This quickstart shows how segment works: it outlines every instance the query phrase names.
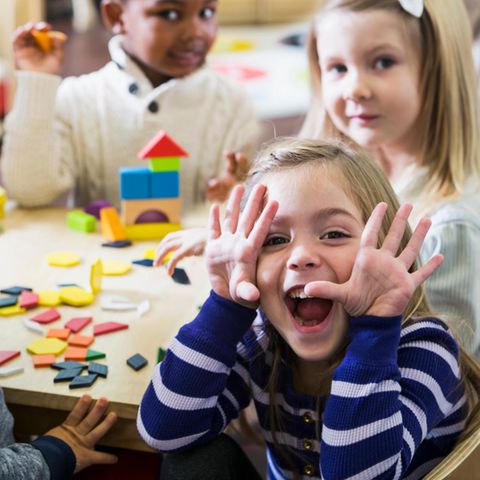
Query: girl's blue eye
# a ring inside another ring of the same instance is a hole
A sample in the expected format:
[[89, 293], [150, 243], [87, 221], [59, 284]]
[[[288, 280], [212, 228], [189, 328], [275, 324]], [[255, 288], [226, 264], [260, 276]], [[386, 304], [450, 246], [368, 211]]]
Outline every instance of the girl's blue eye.
[[330, 70], [336, 73], [345, 73], [347, 70], [346, 66], [342, 64], [335, 64], [330, 67]]
[[322, 235], [321, 239], [330, 240], [341, 239], [346, 238], [350, 238], [350, 236], [343, 232], [339, 231], [330, 231], [323, 235]]
[[273, 236], [275, 237], [272, 236], [265, 241], [263, 246], [274, 246], [283, 244], [288, 243], [288, 239], [284, 238], [285, 237]]
[[214, 17], [216, 12], [216, 9], [212, 7], [208, 7], [204, 9], [203, 9], [201, 13], [201, 17], [204, 19], [209, 19]]
[[395, 63], [393, 59], [386, 57], [385, 58], [381, 58], [375, 61], [375, 67], [381, 70], [384, 70], [389, 68], [395, 64], [393, 63]]

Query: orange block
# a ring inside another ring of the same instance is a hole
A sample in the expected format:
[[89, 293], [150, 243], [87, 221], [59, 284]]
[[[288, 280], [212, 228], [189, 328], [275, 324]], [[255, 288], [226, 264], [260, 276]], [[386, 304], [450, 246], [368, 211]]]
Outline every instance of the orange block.
[[47, 334], [48, 339], [49, 338], [58, 338], [64, 340], [66, 340], [70, 334], [70, 329], [66, 328], [62, 329], [50, 329]]
[[125, 240], [127, 237], [125, 229], [115, 208], [113, 207], [105, 207], [100, 210], [100, 215], [101, 227], [102, 235], [109, 241]]
[[86, 358], [88, 349], [87, 348], [75, 347], [69, 347], [65, 350], [64, 359], [67, 360], [85, 360]]
[[56, 358], [54, 354], [46, 354], [44, 355], [34, 355], [32, 356], [34, 367], [36, 368], [49, 366], [56, 362]]
[[170, 223], [178, 224], [181, 223], [181, 203], [180, 198], [152, 199], [130, 200], [121, 200], [121, 214], [124, 225], [133, 225], [139, 216], [143, 213], [149, 211], [158, 211], [163, 213], [167, 216]]
[[69, 345], [72, 345], [82, 347], [87, 347], [91, 345], [95, 339], [94, 336], [86, 336], [78, 334], [76, 334], [71, 337], [68, 341]]

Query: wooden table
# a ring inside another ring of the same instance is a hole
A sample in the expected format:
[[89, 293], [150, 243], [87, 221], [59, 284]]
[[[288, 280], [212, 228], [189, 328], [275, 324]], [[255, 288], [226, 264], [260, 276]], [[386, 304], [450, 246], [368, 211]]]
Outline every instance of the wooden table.
[[[176, 284], [166, 273], [164, 268], [151, 268], [135, 265], [127, 275], [116, 277], [103, 277], [102, 293], [126, 296], [136, 302], [148, 299], [151, 304], [150, 311], [140, 318], [136, 312], [115, 312], [101, 310], [99, 296], [90, 306], [79, 308], [62, 305], [57, 308], [63, 317], [45, 327], [62, 327], [71, 317], [93, 314], [93, 322], [81, 332], [86, 335], [92, 334], [92, 325], [107, 321], [128, 322], [129, 329], [98, 337], [89, 348], [106, 353], [106, 358], [98, 362], [109, 365], [108, 379], [99, 378], [89, 389], [69, 390], [68, 384], [52, 382], [56, 372], [50, 368], [34, 369], [26, 347], [31, 341], [41, 336], [26, 329], [22, 320], [46, 309], [42, 306], [26, 313], [10, 317], [0, 317], [0, 350], [20, 350], [23, 354], [7, 366], [24, 366], [24, 373], [0, 379], [8, 405], [15, 417], [17, 432], [42, 434], [62, 421], [79, 396], [87, 392], [95, 398], [106, 396], [111, 400], [111, 409], [118, 413], [119, 421], [101, 444], [139, 450], [149, 450], [137, 434], [135, 423], [138, 405], [151, 377], [159, 347], [166, 349], [180, 327], [194, 318], [198, 307], [208, 295], [209, 285], [203, 257], [193, 257], [181, 262], [191, 280], [191, 285]], [[62, 209], [41, 209], [37, 210], [14, 210], [2, 221], [5, 231], [0, 237], [0, 288], [17, 285], [30, 287], [35, 290], [56, 289], [61, 283], [75, 283], [88, 286], [90, 266], [96, 258], [130, 260], [141, 259], [146, 248], [155, 246], [157, 242], [136, 242], [133, 246], [122, 249], [101, 247], [103, 239], [99, 233], [86, 234], [69, 229], [66, 225], [66, 211]], [[47, 254], [58, 250], [70, 250], [79, 253], [82, 258], [81, 264], [71, 268], [52, 267], [48, 265], [45, 258]], [[126, 358], [139, 352], [149, 360], [148, 366], [136, 372], [126, 365]], [[183, 220], [185, 226], [205, 225], [206, 211], [202, 210]]]

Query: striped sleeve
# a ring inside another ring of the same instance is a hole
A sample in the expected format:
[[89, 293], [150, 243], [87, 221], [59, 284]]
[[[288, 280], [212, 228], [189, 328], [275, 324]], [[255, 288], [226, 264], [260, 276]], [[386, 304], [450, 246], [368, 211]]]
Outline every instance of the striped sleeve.
[[170, 347], [163, 361], [155, 367], [152, 379], [143, 397], [137, 417], [137, 427], [140, 434], [147, 444], [157, 450], [165, 452], [174, 452], [209, 441], [217, 436], [239, 412], [249, 404], [251, 394], [247, 381], [243, 376], [245, 359], [237, 353], [237, 345], [255, 318], [257, 312], [224, 299], [212, 292], [194, 321], [182, 328]]
[[431, 460], [432, 451], [437, 451], [439, 458], [447, 454], [455, 437], [463, 428], [465, 418], [463, 389], [461, 385], [458, 361], [458, 349], [454, 339], [442, 323], [432, 320], [421, 320], [400, 332], [401, 318], [383, 318], [367, 316], [351, 319], [351, 341], [344, 359], [334, 373], [331, 394], [325, 407], [320, 460], [324, 480], [341, 479], [398, 479], [409, 473], [412, 460], [422, 442], [431, 442], [427, 457]]

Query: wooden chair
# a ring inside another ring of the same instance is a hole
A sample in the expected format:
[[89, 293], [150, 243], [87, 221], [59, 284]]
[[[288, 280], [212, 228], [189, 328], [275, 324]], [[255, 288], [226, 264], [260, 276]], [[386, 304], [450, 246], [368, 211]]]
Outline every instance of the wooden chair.
[[471, 384], [472, 388], [477, 394], [477, 404], [475, 407], [475, 411], [465, 428], [467, 429], [476, 424], [475, 428], [459, 441], [453, 451], [438, 465], [428, 474], [424, 478], [424, 480], [480, 480], [480, 407], [479, 403], [480, 387], [480, 365], [469, 357], [465, 362], [467, 377]]

